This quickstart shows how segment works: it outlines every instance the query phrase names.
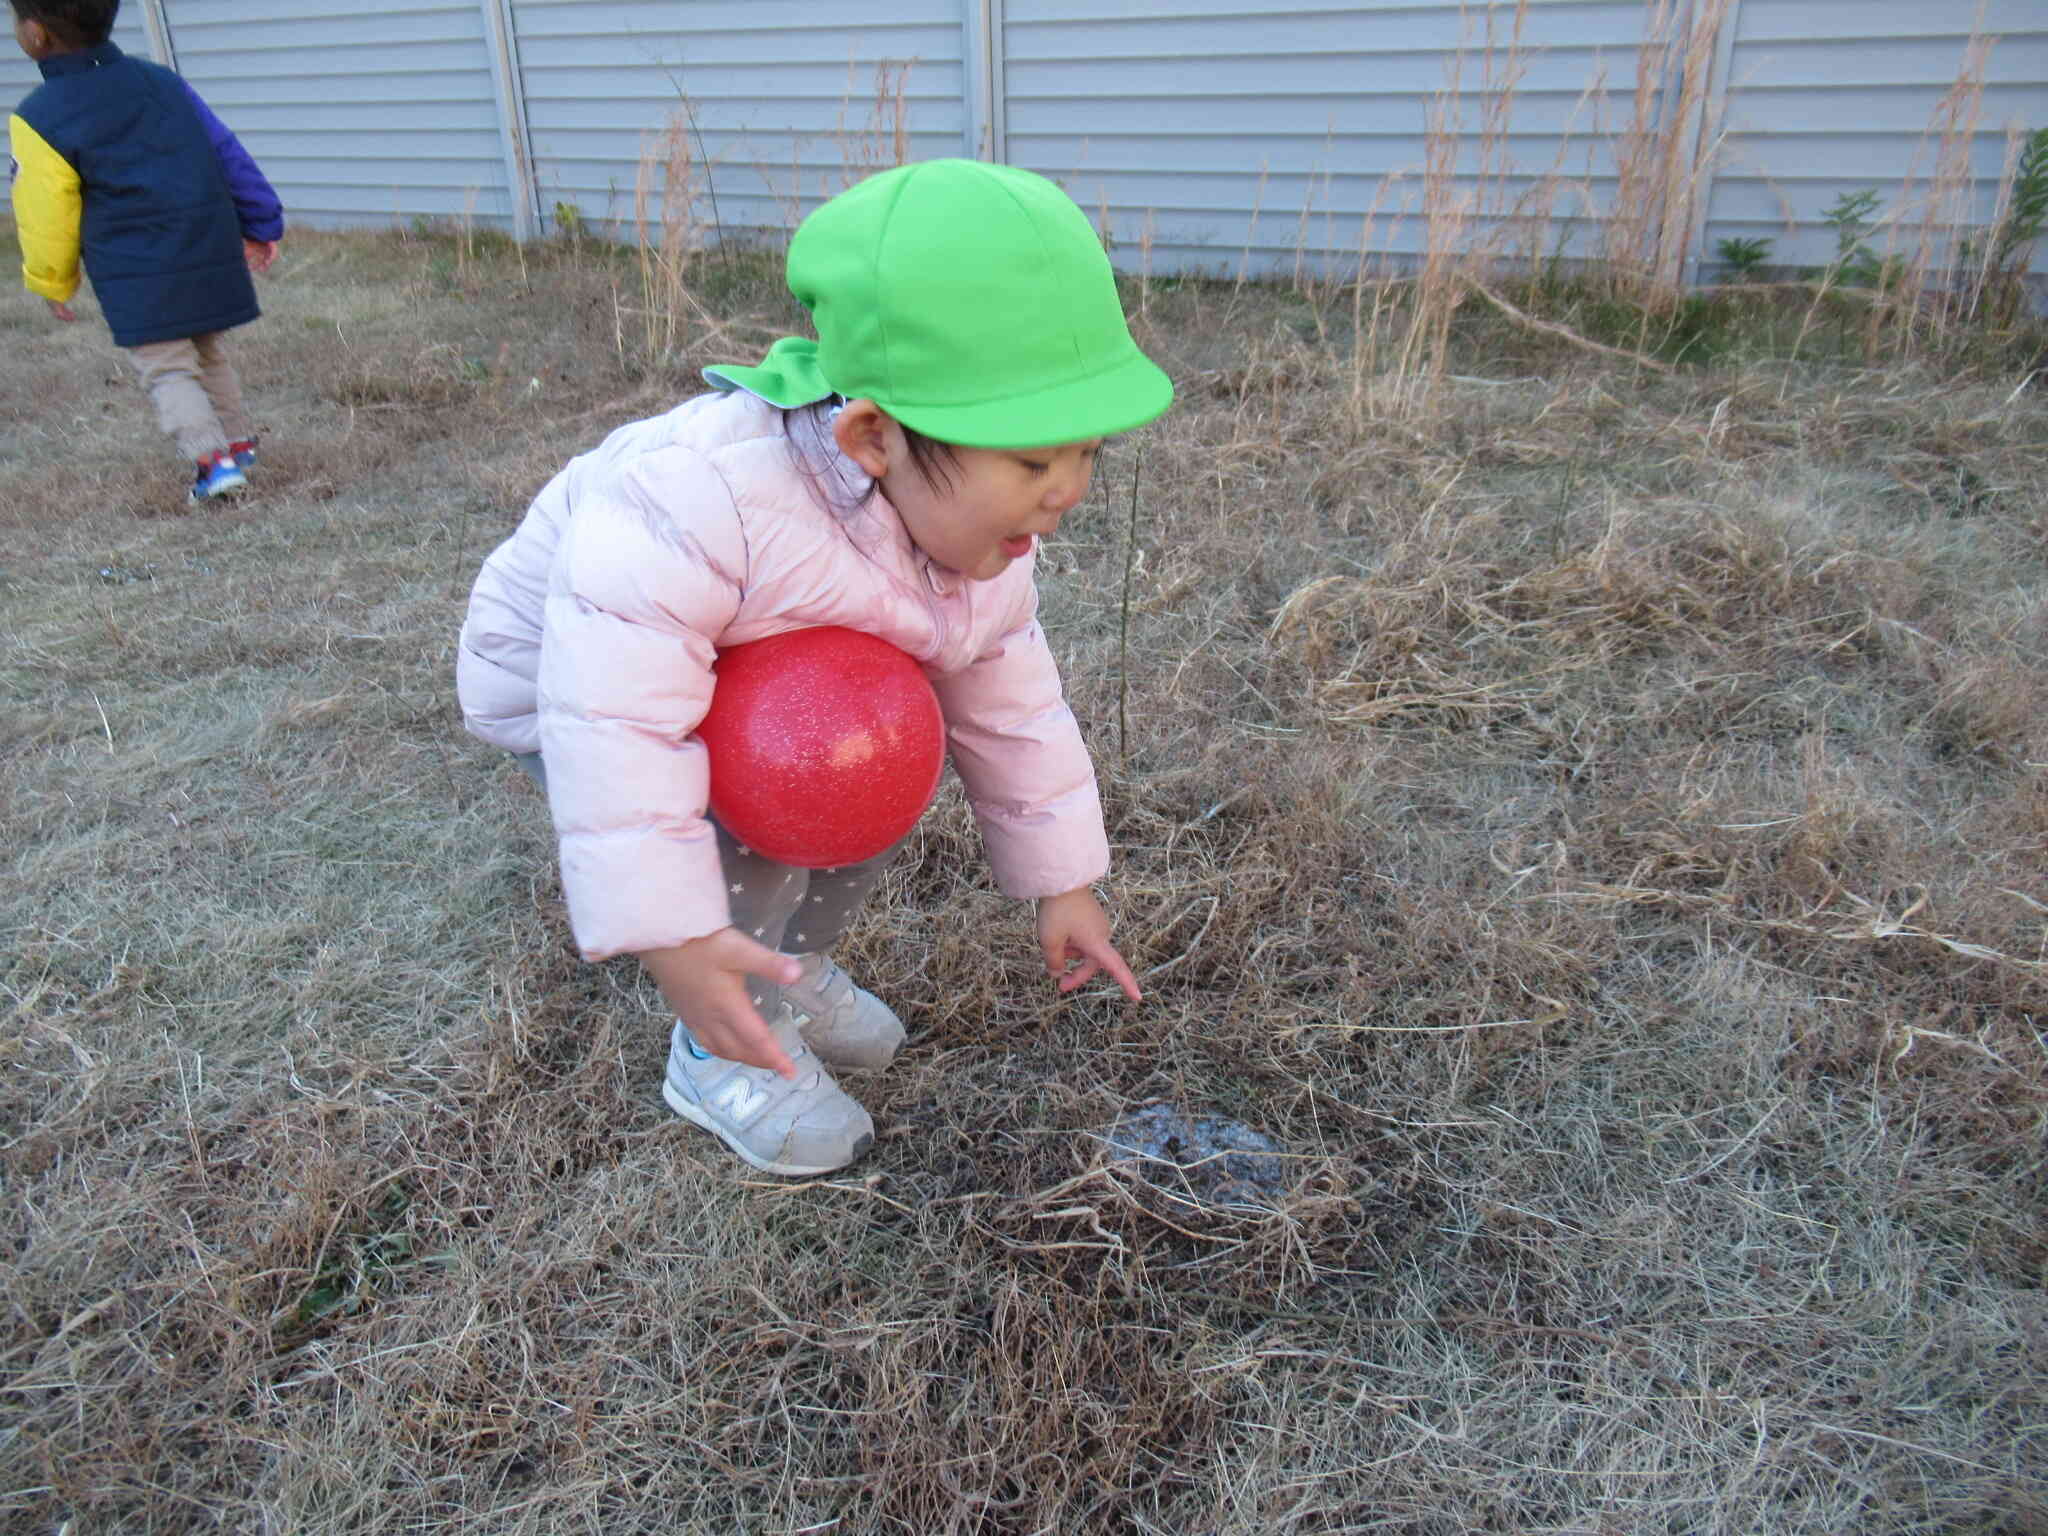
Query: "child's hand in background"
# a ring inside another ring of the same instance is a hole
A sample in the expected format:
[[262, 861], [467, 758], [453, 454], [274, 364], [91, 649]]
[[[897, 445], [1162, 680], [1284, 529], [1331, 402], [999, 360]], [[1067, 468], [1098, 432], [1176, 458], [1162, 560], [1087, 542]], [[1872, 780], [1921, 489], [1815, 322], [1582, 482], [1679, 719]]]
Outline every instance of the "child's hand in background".
[[657, 982], [667, 1002], [703, 1049], [721, 1058], [775, 1071], [785, 1078], [795, 1079], [796, 1069], [749, 998], [746, 977], [755, 974], [784, 984], [796, 982], [802, 972], [795, 958], [772, 951], [730, 926], [674, 948], [644, 952], [638, 957]]
[[261, 241], [244, 238], [245, 255], [250, 271], [259, 274], [266, 273], [275, 260], [279, 250], [280, 241]]
[[77, 321], [77, 315], [68, 303], [55, 300], [45, 300], [54, 318], [61, 322], [69, 323]]
[[1061, 995], [1070, 993], [1102, 971], [1115, 978], [1130, 1001], [1137, 1002], [1143, 997], [1133, 974], [1111, 941], [1109, 920], [1088, 887], [1039, 900], [1037, 912], [1037, 931], [1049, 974], [1057, 981]]

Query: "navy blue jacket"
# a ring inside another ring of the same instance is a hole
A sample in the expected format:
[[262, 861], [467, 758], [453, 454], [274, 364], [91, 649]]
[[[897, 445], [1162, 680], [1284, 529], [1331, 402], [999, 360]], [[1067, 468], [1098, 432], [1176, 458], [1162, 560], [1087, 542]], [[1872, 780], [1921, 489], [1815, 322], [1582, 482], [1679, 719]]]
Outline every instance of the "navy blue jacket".
[[117, 343], [132, 346], [226, 329], [256, 319], [259, 310], [242, 239], [276, 240], [284, 228], [277, 194], [237, 140], [177, 74], [127, 55], [111, 42], [40, 61], [44, 82], [24, 99], [8, 125], [15, 167], [13, 197], [27, 286], [47, 298], [65, 301], [75, 292], [80, 257]]

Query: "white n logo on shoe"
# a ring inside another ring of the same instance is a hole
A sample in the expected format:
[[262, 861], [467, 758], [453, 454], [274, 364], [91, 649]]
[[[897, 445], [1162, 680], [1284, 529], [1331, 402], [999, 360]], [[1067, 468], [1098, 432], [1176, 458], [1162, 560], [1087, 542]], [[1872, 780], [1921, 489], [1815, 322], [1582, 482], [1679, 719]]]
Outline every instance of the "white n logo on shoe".
[[744, 1128], [766, 1110], [772, 1098], [769, 1088], [754, 1086], [742, 1072], [733, 1072], [713, 1088], [706, 1098], [706, 1104], [723, 1113], [734, 1125]]

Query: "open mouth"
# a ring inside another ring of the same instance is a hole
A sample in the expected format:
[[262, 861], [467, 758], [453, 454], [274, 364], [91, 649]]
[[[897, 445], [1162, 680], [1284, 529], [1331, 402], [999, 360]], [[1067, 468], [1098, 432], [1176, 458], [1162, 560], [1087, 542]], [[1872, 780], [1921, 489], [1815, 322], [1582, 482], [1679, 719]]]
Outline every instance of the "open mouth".
[[1013, 559], [1021, 558], [1031, 553], [1034, 546], [1034, 536], [1027, 534], [1004, 539], [1000, 543], [1000, 549], [1007, 556]]

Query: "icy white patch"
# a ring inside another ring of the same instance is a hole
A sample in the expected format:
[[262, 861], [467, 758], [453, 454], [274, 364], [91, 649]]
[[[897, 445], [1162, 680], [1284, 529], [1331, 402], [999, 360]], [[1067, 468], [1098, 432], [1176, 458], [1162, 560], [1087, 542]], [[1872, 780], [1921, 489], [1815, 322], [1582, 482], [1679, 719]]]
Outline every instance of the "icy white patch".
[[1144, 1176], [1163, 1187], [1182, 1186], [1196, 1198], [1219, 1204], [1270, 1207], [1273, 1198], [1290, 1187], [1289, 1161], [1281, 1147], [1264, 1135], [1223, 1116], [1181, 1112], [1166, 1104], [1152, 1104], [1125, 1114], [1103, 1137], [1120, 1161], [1140, 1161], [1161, 1166], [1144, 1169]]

